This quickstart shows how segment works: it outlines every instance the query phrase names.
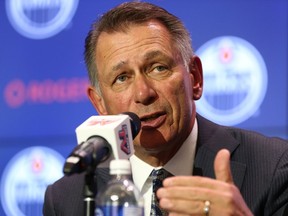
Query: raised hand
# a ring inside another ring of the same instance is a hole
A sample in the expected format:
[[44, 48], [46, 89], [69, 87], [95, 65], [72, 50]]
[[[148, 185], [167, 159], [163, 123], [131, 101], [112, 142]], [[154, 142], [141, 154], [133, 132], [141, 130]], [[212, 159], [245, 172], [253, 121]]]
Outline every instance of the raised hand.
[[[206, 178], [208, 177], [190, 176], [177, 176], [165, 179], [163, 183], [163, 188], [158, 189], [157, 195], [160, 200], [160, 206], [163, 208], [168, 210], [170, 216], [188, 215], [231, 216], [251, 216], [252, 214], [241, 195], [238, 188], [234, 185], [230, 167], [230, 154], [228, 150], [222, 149], [217, 154], [214, 163], [214, 167], [216, 179]], [[205, 207], [205, 201], [207, 206]]]

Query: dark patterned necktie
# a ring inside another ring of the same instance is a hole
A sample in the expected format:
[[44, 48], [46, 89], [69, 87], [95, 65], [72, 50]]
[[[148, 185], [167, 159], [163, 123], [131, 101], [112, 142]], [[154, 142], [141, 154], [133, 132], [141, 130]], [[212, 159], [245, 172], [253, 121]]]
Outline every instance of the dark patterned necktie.
[[153, 170], [151, 174], [152, 178], [152, 191], [151, 210], [151, 216], [165, 216], [169, 213], [159, 207], [159, 201], [156, 195], [156, 191], [161, 187], [163, 186], [162, 183], [164, 179], [173, 175], [164, 169], [163, 168], [158, 170]]

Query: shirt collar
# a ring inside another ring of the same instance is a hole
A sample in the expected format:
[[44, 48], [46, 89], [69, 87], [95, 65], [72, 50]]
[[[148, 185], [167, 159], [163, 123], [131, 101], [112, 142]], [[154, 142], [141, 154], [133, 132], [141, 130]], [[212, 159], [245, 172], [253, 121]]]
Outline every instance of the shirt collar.
[[[197, 119], [195, 119], [195, 123], [191, 132], [180, 148], [177, 152], [163, 167], [165, 169], [175, 176], [184, 175], [192, 175], [193, 171], [193, 167], [195, 154], [197, 137], [198, 131]], [[133, 155], [130, 158], [132, 173], [133, 180], [136, 186], [142, 191], [143, 186], [148, 178], [153, 169], [158, 169], [162, 167], [156, 168], [148, 164], [137, 157], [137, 156]]]

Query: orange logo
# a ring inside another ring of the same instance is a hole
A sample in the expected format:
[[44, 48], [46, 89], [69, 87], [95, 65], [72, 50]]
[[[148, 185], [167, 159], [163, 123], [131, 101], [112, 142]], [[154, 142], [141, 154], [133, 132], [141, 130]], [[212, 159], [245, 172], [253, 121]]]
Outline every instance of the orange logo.
[[110, 120], [106, 119], [102, 118], [103, 119], [93, 119], [90, 121], [89, 121], [87, 125], [89, 126], [98, 125], [102, 126], [110, 124], [118, 121], [118, 119], [108, 119]]

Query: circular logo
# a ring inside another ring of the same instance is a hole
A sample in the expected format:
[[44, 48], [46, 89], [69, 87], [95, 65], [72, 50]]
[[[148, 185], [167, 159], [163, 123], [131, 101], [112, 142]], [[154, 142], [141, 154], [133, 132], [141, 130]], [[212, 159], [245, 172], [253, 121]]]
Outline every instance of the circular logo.
[[1, 179], [1, 202], [6, 215], [11, 216], [42, 215], [42, 209], [44, 201], [44, 195], [47, 186], [63, 176], [62, 170], [64, 159], [58, 152], [46, 147], [31, 147], [21, 151], [12, 158], [6, 166]]
[[267, 71], [266, 66], [262, 57], [255, 47], [245, 40], [237, 37], [229, 36], [224, 37], [220, 37], [210, 40], [197, 50], [196, 54], [201, 58], [203, 66], [204, 82], [204, 90], [202, 98], [196, 102], [198, 112], [209, 119], [221, 124], [230, 125], [238, 124], [250, 118], [259, 108], [265, 96], [267, 88]]
[[78, 0], [14, 0], [6, 0], [6, 11], [11, 24], [20, 34], [26, 37], [33, 39], [43, 39], [51, 37], [55, 35], [65, 28], [70, 22], [75, 13], [78, 6]]

